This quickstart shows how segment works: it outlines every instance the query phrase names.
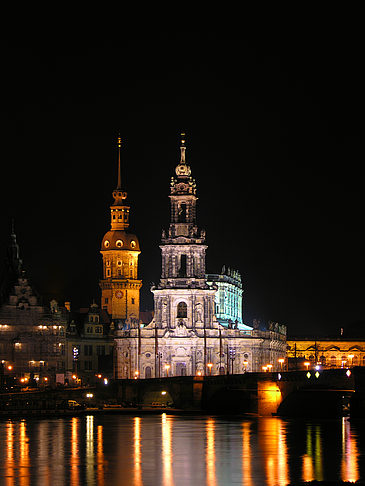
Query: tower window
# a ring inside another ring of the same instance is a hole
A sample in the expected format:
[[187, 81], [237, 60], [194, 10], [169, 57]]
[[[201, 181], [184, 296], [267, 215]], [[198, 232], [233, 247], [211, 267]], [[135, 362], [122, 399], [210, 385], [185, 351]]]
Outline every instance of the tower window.
[[131, 298], [131, 303], [134, 304], [135, 304], [135, 298]]
[[179, 304], [177, 306], [177, 317], [182, 318], [186, 318], [187, 316], [187, 304], [184, 302], [179, 302]]
[[178, 211], [178, 222], [186, 222], [186, 204], [184, 203], [182, 203], [179, 208]]
[[187, 256], [183, 254], [182, 253], [180, 260], [180, 264], [179, 275], [177, 276], [181, 277], [185, 277], [187, 272]]

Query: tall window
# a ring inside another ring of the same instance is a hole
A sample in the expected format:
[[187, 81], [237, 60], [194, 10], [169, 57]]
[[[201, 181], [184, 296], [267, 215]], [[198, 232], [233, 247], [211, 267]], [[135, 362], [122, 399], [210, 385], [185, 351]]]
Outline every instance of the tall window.
[[177, 317], [182, 318], [186, 318], [187, 316], [187, 304], [184, 302], [180, 302], [177, 307]]
[[182, 203], [179, 208], [178, 211], [178, 222], [186, 222], [186, 203]]
[[180, 262], [179, 277], [185, 277], [187, 273], [187, 256], [184, 254], [182, 254], [180, 258]]

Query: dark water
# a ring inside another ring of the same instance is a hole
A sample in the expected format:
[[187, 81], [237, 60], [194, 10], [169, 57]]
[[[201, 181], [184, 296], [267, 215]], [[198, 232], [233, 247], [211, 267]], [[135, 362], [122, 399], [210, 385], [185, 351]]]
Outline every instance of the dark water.
[[250, 418], [233, 418], [196, 416], [192, 417], [172, 416], [163, 414], [137, 417], [118, 415], [100, 415], [47, 420], [41, 419], [0, 421], [0, 484], [9, 486], [18, 485], [65, 486], [89, 485], [170, 486], [188, 485], [209, 486], [234, 485], [257, 486], [283, 486], [292, 481], [328, 480], [339, 479], [356, 482], [364, 471], [365, 453], [365, 423], [351, 423], [346, 419], [322, 421], [286, 420], [274, 417]]

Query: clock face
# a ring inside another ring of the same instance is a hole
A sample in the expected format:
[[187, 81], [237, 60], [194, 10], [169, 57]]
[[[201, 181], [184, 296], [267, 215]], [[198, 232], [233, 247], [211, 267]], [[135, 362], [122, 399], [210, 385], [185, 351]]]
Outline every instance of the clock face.
[[130, 244], [132, 248], [135, 248], [136, 247], [136, 243], [133, 239]]
[[115, 297], [119, 299], [123, 297], [123, 292], [120, 290], [119, 290], [115, 292]]
[[110, 244], [108, 240], [105, 240], [104, 245], [106, 248], [109, 247], [109, 243]]

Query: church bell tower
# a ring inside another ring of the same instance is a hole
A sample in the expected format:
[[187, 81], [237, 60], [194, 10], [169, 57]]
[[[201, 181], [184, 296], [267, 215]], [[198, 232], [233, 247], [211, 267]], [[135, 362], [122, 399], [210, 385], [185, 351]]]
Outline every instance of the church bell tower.
[[211, 328], [215, 322], [214, 307], [214, 298], [216, 290], [207, 283], [205, 273], [205, 258], [207, 246], [205, 242], [205, 233], [203, 229], [199, 230], [196, 221], [196, 205], [197, 201], [195, 180], [191, 177], [191, 169], [185, 159], [185, 134], [182, 134], [180, 149], [180, 161], [175, 170], [176, 177], [171, 177], [170, 190], [170, 200], [171, 214], [168, 232], [162, 231], [161, 245], [162, 259], [162, 270], [159, 284], [151, 289], [154, 294], [156, 328], [179, 329]]
[[126, 203], [127, 193], [122, 189], [121, 176], [121, 138], [118, 136], [118, 177], [117, 186], [112, 194], [114, 201], [110, 208], [111, 212], [110, 229], [103, 237], [101, 245], [101, 251], [103, 262], [103, 277], [100, 281], [101, 293], [101, 307], [107, 311], [113, 319], [125, 321], [132, 318], [139, 319], [140, 290], [142, 283], [138, 278], [138, 256], [140, 252], [139, 242], [136, 235], [128, 231], [129, 225], [129, 212], [130, 208]]

